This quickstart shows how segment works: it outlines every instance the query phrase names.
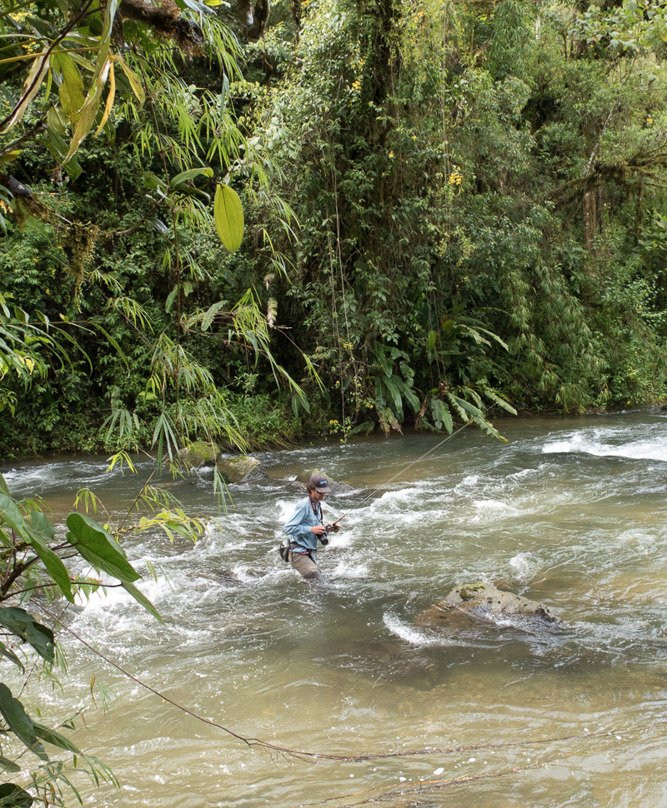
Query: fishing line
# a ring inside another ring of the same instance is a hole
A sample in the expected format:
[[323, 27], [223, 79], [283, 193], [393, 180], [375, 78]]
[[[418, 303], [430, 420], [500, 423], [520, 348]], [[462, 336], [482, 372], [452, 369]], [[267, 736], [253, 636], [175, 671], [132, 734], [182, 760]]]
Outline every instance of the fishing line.
[[315, 763], [321, 761], [354, 762], [364, 762], [384, 759], [401, 758], [439, 754], [453, 754], [463, 752], [532, 746], [571, 740], [607, 736], [612, 735], [610, 731], [601, 731], [597, 733], [572, 734], [541, 739], [526, 740], [515, 742], [453, 746], [441, 748], [424, 748], [404, 751], [357, 755], [333, 754], [294, 749], [257, 738], [243, 736], [214, 720], [201, 715], [188, 707], [184, 706], [127, 670], [103, 652], [96, 648], [70, 627], [63, 624], [60, 619], [41, 604], [37, 604], [43, 612], [60, 625], [61, 629], [70, 634], [95, 655], [99, 657], [125, 677], [182, 712], [201, 722], [220, 730], [251, 748], [258, 747]]
[[[357, 507], [357, 509], [361, 507], [367, 502], [402, 475], [409, 469], [421, 462], [435, 452], [442, 446], [462, 431], [474, 421], [471, 419], [464, 424], [417, 458], [403, 467], [394, 475], [380, 487], [378, 487], [373, 490], [363, 498]], [[348, 510], [335, 520], [332, 524], [337, 524], [344, 518], [350, 514], [353, 510]]]

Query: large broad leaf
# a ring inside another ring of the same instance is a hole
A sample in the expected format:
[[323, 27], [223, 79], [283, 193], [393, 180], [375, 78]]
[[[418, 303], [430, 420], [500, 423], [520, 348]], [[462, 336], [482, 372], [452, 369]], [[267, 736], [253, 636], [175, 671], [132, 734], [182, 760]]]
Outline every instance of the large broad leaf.
[[59, 587], [61, 591], [70, 602], [74, 601], [69, 574], [66, 568], [60, 558], [49, 548], [41, 543], [31, 531], [30, 543], [41, 560]]
[[66, 536], [67, 540], [75, 547], [81, 556], [94, 566], [97, 570], [101, 570], [123, 582], [134, 582], [141, 577], [129, 563], [120, 547], [104, 528], [86, 515], [78, 513], [71, 513], [66, 520], [69, 531]]
[[31, 545], [64, 595], [68, 600], [73, 601], [73, 596], [68, 572], [60, 558], [41, 541], [37, 534], [26, 521], [12, 498], [0, 492], [0, 520], [6, 523], [26, 542]]
[[34, 533], [38, 533], [40, 538], [47, 542], [55, 541], [55, 527], [48, 519], [43, 512], [33, 505], [28, 507], [30, 529]]
[[67, 163], [72, 157], [81, 143], [91, 130], [99, 110], [103, 93], [109, 74], [112, 62], [108, 58], [100, 68], [89, 90], [81, 110], [77, 113], [69, 148], [63, 162]]
[[244, 229], [244, 216], [241, 201], [237, 193], [229, 185], [219, 184], [216, 190], [214, 202], [214, 217], [217, 232], [224, 246], [231, 252], [238, 250], [242, 242]]
[[21, 702], [14, 698], [10, 690], [4, 683], [0, 683], [0, 713], [9, 727], [28, 748], [43, 760], [49, 760], [42, 744], [38, 741], [32, 721], [25, 711]]
[[156, 618], [162, 622], [161, 616], [155, 607], [147, 597], [140, 592], [140, 590], [132, 584], [127, 582], [123, 582], [122, 585], [125, 590], [139, 603]]
[[54, 636], [51, 629], [35, 621], [31, 615], [23, 609], [18, 607], [1, 607], [0, 612], [0, 624], [18, 636], [33, 647], [37, 653], [49, 662], [53, 662], [54, 656]]
[[37, 736], [48, 743], [79, 755], [81, 750], [66, 737], [54, 730], [36, 722], [33, 722], [34, 730]]
[[62, 73], [62, 81], [59, 90], [59, 95], [62, 109], [71, 122], [75, 122], [77, 114], [84, 102], [84, 86], [81, 74], [76, 64], [65, 50], [59, 50], [51, 56], [51, 65]]
[[[3, 808], [30, 808], [33, 804], [33, 800], [30, 794], [15, 784], [11, 783], [2, 783], [0, 786], [0, 805]], [[20, 768], [16, 768], [20, 771]]]

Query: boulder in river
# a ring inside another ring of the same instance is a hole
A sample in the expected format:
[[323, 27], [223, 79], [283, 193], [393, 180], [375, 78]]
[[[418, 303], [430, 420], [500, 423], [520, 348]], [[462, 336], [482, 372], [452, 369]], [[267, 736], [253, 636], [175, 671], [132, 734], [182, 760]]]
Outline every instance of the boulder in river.
[[333, 481], [327, 473], [321, 469], [317, 468], [311, 468], [303, 471], [296, 476], [297, 481], [306, 485], [309, 481], [312, 476], [322, 476], [327, 478], [331, 484]]
[[240, 483], [259, 468], [260, 462], [258, 459], [249, 455], [236, 455], [238, 456], [221, 457], [217, 459], [216, 464], [217, 468], [220, 473], [228, 483]]
[[304, 471], [296, 475], [296, 482], [306, 486], [312, 476], [326, 477], [328, 480], [334, 495], [344, 493], [353, 490], [353, 487], [347, 483], [334, 480], [327, 472], [317, 468], [304, 470]]
[[540, 603], [498, 588], [492, 584], [480, 581], [462, 583], [453, 588], [444, 599], [435, 603], [418, 615], [417, 621], [419, 625], [436, 624], [446, 620], [454, 614], [468, 613], [474, 616], [519, 617], [535, 618], [548, 623], [556, 622], [556, 618], [551, 615], [547, 607]]
[[182, 460], [192, 467], [212, 466], [216, 464], [216, 460], [220, 452], [219, 448], [216, 443], [205, 441], [194, 441], [182, 449], [179, 454]]

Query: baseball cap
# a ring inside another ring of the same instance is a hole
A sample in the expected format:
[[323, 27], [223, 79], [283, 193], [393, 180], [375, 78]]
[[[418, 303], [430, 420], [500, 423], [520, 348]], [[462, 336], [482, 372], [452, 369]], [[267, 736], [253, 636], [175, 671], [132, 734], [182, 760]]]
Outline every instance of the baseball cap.
[[331, 493], [331, 488], [329, 482], [327, 478], [321, 475], [313, 475], [309, 480], [308, 485], [313, 487], [317, 491], [320, 493]]

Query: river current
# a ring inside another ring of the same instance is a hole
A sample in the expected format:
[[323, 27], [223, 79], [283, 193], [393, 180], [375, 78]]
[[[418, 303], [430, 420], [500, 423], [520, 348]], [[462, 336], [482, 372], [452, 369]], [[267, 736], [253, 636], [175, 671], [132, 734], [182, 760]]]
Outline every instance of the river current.
[[[658, 411], [577, 418], [535, 418], [501, 421], [506, 446], [467, 428], [422, 462], [406, 467], [443, 438], [430, 435], [376, 437], [342, 446], [333, 443], [259, 454], [265, 475], [231, 488], [226, 513], [216, 507], [209, 473], [165, 483], [189, 510], [205, 518], [206, 532], [198, 544], [147, 534], [127, 540], [128, 557], [147, 578], [140, 586], [165, 617], [161, 624], [115, 589], [69, 608], [66, 619], [72, 629], [136, 676], [179, 703], [241, 735], [321, 754], [421, 753], [356, 761], [305, 759], [254, 748], [175, 708], [120, 674], [67, 635], [60, 635], [71, 671], [49, 697], [44, 723], [56, 724], [85, 707], [73, 739], [112, 767], [120, 787], [83, 788], [85, 805], [195, 808], [233, 805], [239, 808], [367, 805], [520, 808], [658, 808], [666, 803], [664, 769], [667, 488], [667, 415]], [[345, 485], [327, 501], [334, 514], [346, 513], [341, 529], [318, 559], [330, 586], [313, 590], [277, 556], [281, 525], [304, 491], [294, 476], [316, 466]], [[104, 458], [76, 458], [3, 469], [14, 496], [41, 495], [61, 520], [79, 487], [90, 486], [114, 515], [125, 513], [149, 468], [140, 464], [138, 476], [105, 473]], [[545, 604], [560, 621], [556, 627], [466, 618], [444, 628], [418, 625], [417, 614], [461, 581], [493, 581]], [[105, 697], [91, 701], [88, 685], [93, 674]]]

